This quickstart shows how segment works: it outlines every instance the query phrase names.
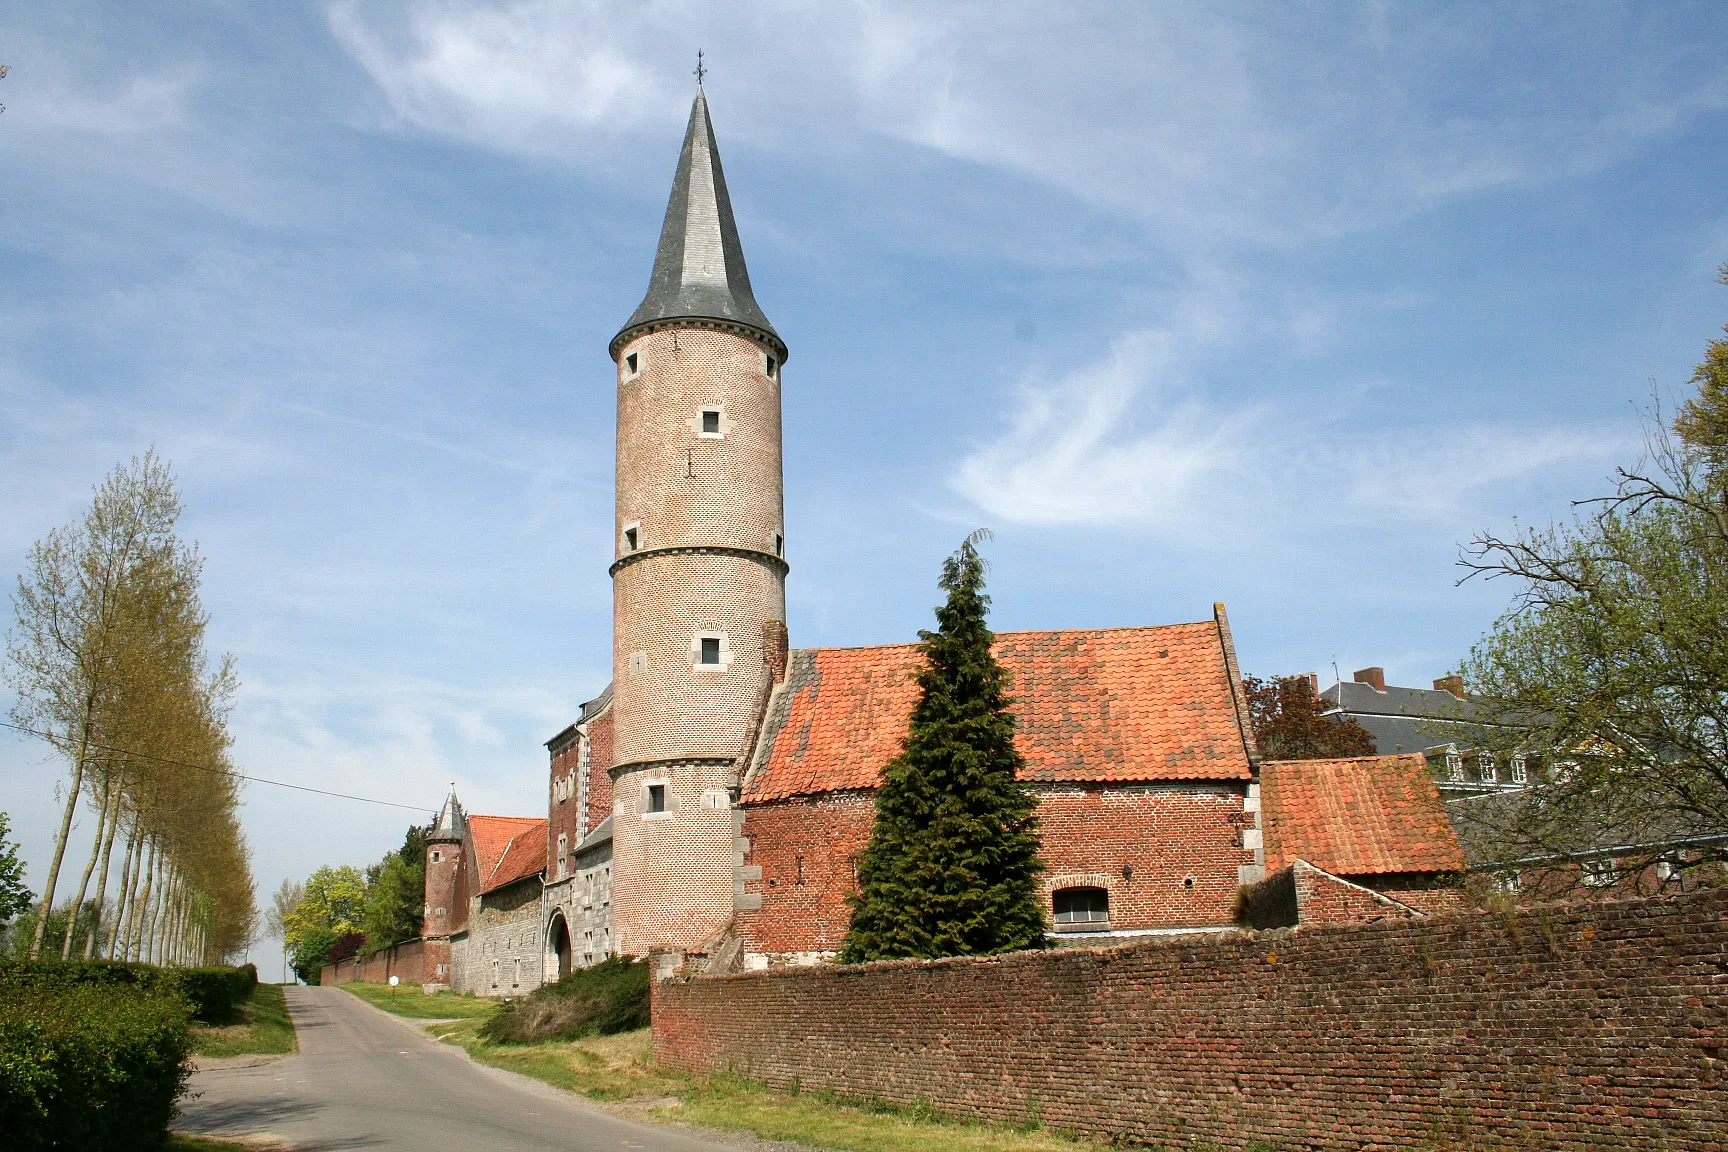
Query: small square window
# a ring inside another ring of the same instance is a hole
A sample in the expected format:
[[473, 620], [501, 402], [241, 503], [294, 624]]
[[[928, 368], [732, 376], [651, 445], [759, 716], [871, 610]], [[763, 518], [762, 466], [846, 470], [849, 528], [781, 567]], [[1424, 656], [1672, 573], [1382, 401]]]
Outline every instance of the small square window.
[[662, 784], [652, 784], [647, 787], [647, 812], [652, 813], [661, 813], [666, 811], [665, 795], [666, 787]]
[[717, 665], [721, 664], [720, 639], [716, 637], [702, 637], [699, 641], [699, 663], [703, 665]]
[[437, 850], [433, 850], [431, 853], [431, 860], [435, 863], [441, 862], [441, 852]]
[[721, 430], [720, 425], [720, 413], [718, 409], [703, 409], [700, 415], [700, 429], [703, 434], [719, 434]]
[[636, 527], [630, 527], [625, 529], [624, 534], [627, 551], [635, 551], [639, 549], [640, 529]]

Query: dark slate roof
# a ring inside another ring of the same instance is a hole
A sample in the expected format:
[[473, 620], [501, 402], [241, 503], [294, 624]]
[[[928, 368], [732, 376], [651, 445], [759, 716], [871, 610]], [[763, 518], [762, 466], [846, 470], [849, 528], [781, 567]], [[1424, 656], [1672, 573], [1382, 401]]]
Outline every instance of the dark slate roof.
[[1364, 683], [1348, 682], [1332, 686], [1319, 693], [1323, 701], [1340, 706], [1374, 737], [1377, 752], [1383, 755], [1424, 751], [1453, 742], [1474, 746], [1480, 736], [1480, 706], [1444, 691], [1388, 686], [1383, 693]]
[[640, 305], [609, 345], [614, 359], [626, 342], [638, 333], [677, 319], [702, 319], [740, 324], [775, 348], [784, 361], [786, 347], [754, 299], [704, 94], [698, 88], [672, 188], [648, 292]]
[[428, 839], [442, 841], [461, 841], [467, 832], [466, 816], [456, 796], [454, 784], [452, 782], [451, 790], [444, 804], [438, 813], [428, 834]]

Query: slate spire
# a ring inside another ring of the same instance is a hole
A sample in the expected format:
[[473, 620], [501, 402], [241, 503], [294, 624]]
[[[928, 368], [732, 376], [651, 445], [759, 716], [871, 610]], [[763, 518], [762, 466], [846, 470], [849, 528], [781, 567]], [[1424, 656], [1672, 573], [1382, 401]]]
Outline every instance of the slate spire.
[[464, 810], [457, 798], [454, 781], [452, 781], [449, 794], [443, 806], [439, 812], [428, 835], [429, 840], [446, 840], [459, 841], [464, 838], [466, 830], [466, 822]]
[[705, 97], [699, 84], [667, 208], [648, 293], [609, 347], [614, 359], [630, 337], [677, 319], [710, 320], [741, 326], [776, 350], [783, 362], [787, 349], [753, 297]]

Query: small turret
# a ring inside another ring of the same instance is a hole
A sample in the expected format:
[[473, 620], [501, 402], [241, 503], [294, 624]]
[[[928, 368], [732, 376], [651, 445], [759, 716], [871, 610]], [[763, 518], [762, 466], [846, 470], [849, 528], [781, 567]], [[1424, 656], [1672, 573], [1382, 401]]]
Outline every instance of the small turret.
[[450, 793], [427, 835], [427, 852], [425, 872], [425, 900], [423, 937], [429, 940], [446, 939], [466, 924], [466, 894], [461, 883], [461, 868], [467, 821], [452, 782]]

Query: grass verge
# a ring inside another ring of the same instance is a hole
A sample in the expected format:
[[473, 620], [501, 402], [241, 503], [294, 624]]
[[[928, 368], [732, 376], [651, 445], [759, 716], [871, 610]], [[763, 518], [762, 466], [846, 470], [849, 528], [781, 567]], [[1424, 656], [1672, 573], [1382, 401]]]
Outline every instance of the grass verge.
[[249, 999], [238, 1007], [238, 1023], [222, 1027], [195, 1025], [190, 1029], [192, 1054], [212, 1058], [254, 1054], [285, 1054], [297, 1051], [296, 1035], [286, 1007], [283, 985], [261, 983], [256, 985]]
[[480, 1019], [491, 1015], [498, 1003], [465, 993], [441, 992], [427, 996], [418, 986], [402, 985], [393, 988], [386, 984], [353, 982], [336, 986], [378, 1007], [397, 1015], [419, 1019]]
[[695, 1075], [657, 1066], [651, 1059], [649, 1030], [573, 1041], [501, 1046], [480, 1039], [471, 1021], [433, 1027], [433, 1036], [465, 1047], [478, 1062], [525, 1075], [596, 1100], [636, 1105], [648, 1118], [725, 1131], [747, 1131], [768, 1140], [787, 1140], [841, 1152], [1094, 1152], [1099, 1145], [1033, 1126], [1020, 1130], [945, 1117], [931, 1109], [840, 1099], [824, 1094], [785, 1094], [731, 1075]]
[[171, 1133], [166, 1152], [254, 1152], [256, 1147], [217, 1138], [180, 1133]]

